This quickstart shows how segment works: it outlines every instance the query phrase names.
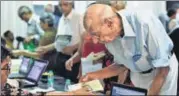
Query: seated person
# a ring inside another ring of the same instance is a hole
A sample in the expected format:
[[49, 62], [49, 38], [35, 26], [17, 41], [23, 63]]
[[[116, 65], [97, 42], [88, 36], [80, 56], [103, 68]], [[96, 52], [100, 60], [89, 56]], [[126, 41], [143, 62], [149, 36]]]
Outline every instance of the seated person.
[[14, 36], [12, 32], [9, 30], [7, 30], [4, 34], [4, 38], [6, 42], [6, 48], [10, 49], [11, 50], [15, 49], [14, 48], [13, 44], [14, 40]]
[[[41, 38], [39, 44], [39, 46], [43, 46], [53, 43], [55, 39], [56, 33], [56, 31], [53, 24], [54, 24], [53, 21], [54, 18], [53, 17], [50, 13], [44, 13], [40, 18], [40, 24], [42, 28], [45, 32], [45, 33]], [[50, 65], [50, 64], [54, 64], [55, 63], [53, 59], [55, 55], [53, 54], [55, 54], [55, 50], [50, 51], [45, 54], [42, 56], [40, 56], [42, 55], [36, 52], [31, 52], [27, 50], [13, 50], [13, 55], [22, 55], [34, 58], [42, 58], [46, 60], [49, 60]], [[50, 59], [49, 57], [50, 55]], [[50, 67], [49, 65], [49, 67], [47, 69]]]
[[6, 46], [1, 45], [1, 90], [3, 90], [7, 81], [8, 76], [10, 72], [9, 61], [10, 63], [10, 51], [6, 48], [4, 47]]

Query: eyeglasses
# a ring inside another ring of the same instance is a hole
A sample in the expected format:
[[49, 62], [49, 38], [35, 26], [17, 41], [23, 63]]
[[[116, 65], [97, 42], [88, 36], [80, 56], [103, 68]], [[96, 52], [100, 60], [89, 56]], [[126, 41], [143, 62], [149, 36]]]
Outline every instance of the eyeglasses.
[[[112, 21], [112, 18], [116, 17], [117, 16], [117, 14], [114, 15], [104, 19], [105, 19], [101, 20], [101, 24], [100, 27], [97, 29], [97, 31], [92, 31], [91, 30], [89, 31], [89, 33], [92, 37], [94, 37], [99, 40], [100, 38], [105, 37], [101, 35], [102, 32], [101, 32], [101, 29], [102, 29], [103, 25], [110, 21], [109, 20]], [[90, 30], [91, 28], [89, 28]], [[105, 35], [108, 36], [108, 35]], [[91, 27], [91, 26], [90, 26]]]
[[0, 69], [2, 70], [6, 70], [10, 71], [10, 65], [8, 65], [3, 68]]

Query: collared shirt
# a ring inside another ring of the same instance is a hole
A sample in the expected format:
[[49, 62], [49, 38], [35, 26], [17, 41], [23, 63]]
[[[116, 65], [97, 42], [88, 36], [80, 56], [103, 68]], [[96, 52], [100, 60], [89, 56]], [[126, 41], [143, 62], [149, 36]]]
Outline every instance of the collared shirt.
[[53, 28], [50, 30], [45, 32], [43, 36], [41, 38], [39, 44], [39, 46], [45, 46], [51, 44], [55, 41], [56, 33], [56, 32], [55, 28]]
[[40, 26], [40, 21], [39, 17], [34, 14], [33, 14], [31, 18], [29, 20], [27, 24], [28, 24], [27, 29], [27, 36], [33, 36], [36, 40], [40, 40], [40, 37], [44, 35], [44, 32]]
[[[69, 46], [77, 44], [80, 40], [80, 35], [81, 37], [82, 32], [86, 31], [85, 30], [82, 23], [82, 16], [74, 11], [73, 9], [66, 18], [63, 14], [62, 17], [61, 16], [60, 21], [58, 27], [56, 38], [55, 44], [55, 48], [56, 48], [58, 52], [62, 52], [61, 51], [65, 46]], [[64, 43], [68, 45], [61, 46], [64, 44], [60, 44], [63, 42], [59, 40], [63, 38], [57, 38], [61, 35], [62, 36], [71, 36], [70, 40], [68, 41], [70, 42]]]
[[163, 26], [159, 20], [154, 15], [150, 14], [149, 14], [142, 16], [143, 15], [138, 13], [140, 12], [130, 12], [126, 10], [123, 10], [118, 12], [122, 19], [122, 22], [124, 31], [124, 35], [122, 38], [120, 37], [111, 42], [106, 44], [107, 49], [114, 55], [114, 61], [118, 64], [123, 64], [133, 72], [140, 72], [148, 70], [152, 68], [169, 66], [169, 62], [171, 54], [171, 50], [173, 49], [173, 44], [171, 40], [168, 36]]

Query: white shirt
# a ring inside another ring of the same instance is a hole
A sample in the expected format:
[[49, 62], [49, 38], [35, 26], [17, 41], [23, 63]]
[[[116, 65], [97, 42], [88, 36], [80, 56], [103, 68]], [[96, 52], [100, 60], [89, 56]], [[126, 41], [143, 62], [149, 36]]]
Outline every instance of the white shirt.
[[[77, 44], [80, 40], [80, 35], [81, 37], [82, 32], [86, 31], [85, 30], [83, 26], [82, 20], [82, 16], [74, 11], [73, 9], [66, 18], [63, 13], [62, 18], [61, 16], [60, 21], [58, 27], [56, 38], [55, 45], [56, 50], [59, 52], [61, 52], [61, 51], [65, 46], [69, 46]], [[67, 44], [66, 42], [63, 46], [62, 42], [63, 44], [65, 41], [64, 42], [61, 40], [62, 41], [58, 40], [62, 38], [59, 38], [57, 37], [61, 35], [62, 36], [68, 35], [71, 36], [71, 39], [69, 43]]]
[[34, 14], [33, 14], [27, 23], [28, 24], [27, 31], [27, 36], [33, 36], [36, 40], [40, 40], [40, 37], [44, 35], [44, 32], [40, 25], [40, 21], [39, 16], [38, 16]]
[[[169, 66], [170, 70], [168, 74], [165, 82], [160, 92], [160, 95], [176, 95], [177, 85], [178, 67], [178, 63], [176, 59], [175, 55], [171, 56], [171, 51], [173, 47], [173, 44], [171, 40], [167, 34], [163, 26], [160, 21], [156, 17], [151, 14], [146, 14], [148, 15], [143, 16], [140, 14], [134, 12], [130, 12], [125, 10], [123, 10], [118, 13], [121, 16], [123, 25], [124, 32], [124, 36], [122, 38], [120, 37], [111, 42], [106, 44], [107, 49], [111, 52], [114, 57], [114, 61], [118, 64], [122, 64], [128, 68], [129, 68], [131, 72], [130, 77], [134, 86], [149, 89], [153, 80], [156, 75], [158, 68], [163, 67]], [[148, 70], [152, 68], [157, 68], [150, 73], [145, 74], [139, 73]]]

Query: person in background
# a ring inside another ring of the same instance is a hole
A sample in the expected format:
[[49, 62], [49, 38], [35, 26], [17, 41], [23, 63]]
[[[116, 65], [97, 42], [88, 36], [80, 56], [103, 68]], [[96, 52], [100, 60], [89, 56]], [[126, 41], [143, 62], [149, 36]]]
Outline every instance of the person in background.
[[84, 82], [96, 79], [101, 79], [108, 78], [112, 76], [116, 76], [127, 69], [131, 71], [130, 76], [131, 80], [135, 87], [139, 87], [144, 88], [148, 90], [148, 95], [176, 95], [177, 91], [178, 64], [175, 54], [172, 53], [173, 45], [171, 40], [165, 31], [163, 26], [156, 16], [152, 15], [152, 14], [145, 16], [136, 12], [132, 12], [128, 10], [123, 10], [118, 12], [114, 12], [111, 7], [106, 5], [100, 4], [96, 4], [89, 7], [86, 12], [84, 18], [84, 26], [87, 32], [94, 38], [99, 42], [105, 44], [107, 48], [114, 57], [114, 64], [103, 69], [98, 71], [89, 73], [81, 78], [79, 81]]
[[[56, 29], [54, 27], [54, 22], [53, 22], [54, 20], [53, 15], [49, 13], [44, 13], [44, 15], [43, 13], [41, 17], [40, 15], [40, 24], [45, 33], [41, 38], [38, 46], [40, 46], [38, 47], [48, 45], [54, 42], [55, 40], [56, 33]], [[48, 65], [47, 70], [54, 69], [54, 66], [53, 66], [55, 63], [56, 54], [56, 50], [54, 50], [56, 49], [52, 50], [48, 52], [47, 53], [42, 55], [37, 52], [31, 52], [27, 50], [14, 50], [12, 51], [15, 56], [23, 55], [26, 56], [34, 58], [41, 58], [45, 60], [48, 60], [49, 62], [49, 67]]]
[[169, 23], [168, 24], [169, 32], [170, 32], [174, 31], [172, 30], [176, 28], [174, 27], [177, 27], [178, 23], [176, 19], [176, 15], [177, 13], [176, 9], [172, 8], [168, 10], [167, 14], [170, 19]]
[[179, 4], [174, 4], [172, 7], [172, 9], [175, 9], [177, 13], [176, 14], [176, 19], [179, 24]]
[[62, 16], [60, 19], [59, 26], [58, 24], [58, 29], [55, 41], [54, 43], [46, 46], [39, 47], [37, 50], [40, 54], [43, 54], [49, 51], [54, 49], [54, 47], [57, 51], [58, 52], [56, 62], [56, 68], [54, 71], [55, 74], [71, 79], [74, 82], [78, 82], [77, 75], [78, 75], [79, 67], [79, 63], [72, 67], [73, 71], [70, 71], [66, 70], [65, 65], [66, 60], [68, 60], [71, 56], [77, 50], [80, 39], [81, 34], [84, 32], [84, 28], [81, 21], [81, 15], [77, 13], [73, 10], [74, 6], [74, 2], [72, 1], [60, 0], [59, 5], [61, 7], [63, 15]]
[[35, 15], [29, 7], [25, 6], [21, 6], [18, 10], [18, 14], [21, 19], [27, 23], [27, 32], [26, 36], [27, 36], [24, 41], [26, 43], [28, 43], [32, 41], [33, 40], [35, 40], [34, 44], [38, 45], [40, 39], [44, 34], [44, 32], [40, 26], [40, 21], [39, 16]]
[[2, 38], [1, 41], [1, 93], [4, 88], [7, 81], [8, 76], [10, 72], [10, 65], [9, 64], [11, 60], [10, 55], [10, 51], [4, 46], [6, 45], [3, 45], [2, 41], [4, 41]]
[[57, 29], [59, 21], [61, 16], [56, 15], [55, 12], [55, 6], [51, 4], [47, 4], [45, 7], [45, 12], [47, 12], [53, 14], [55, 19], [54, 20], [54, 27]]
[[161, 13], [158, 18], [159, 18], [159, 19], [163, 25], [167, 33], [169, 33], [168, 22], [169, 24], [170, 19], [167, 15], [166, 13]]
[[4, 38], [6, 42], [6, 48], [10, 49], [11, 50], [15, 49], [13, 44], [14, 42], [14, 37], [13, 33], [9, 30], [7, 30], [4, 34]]

